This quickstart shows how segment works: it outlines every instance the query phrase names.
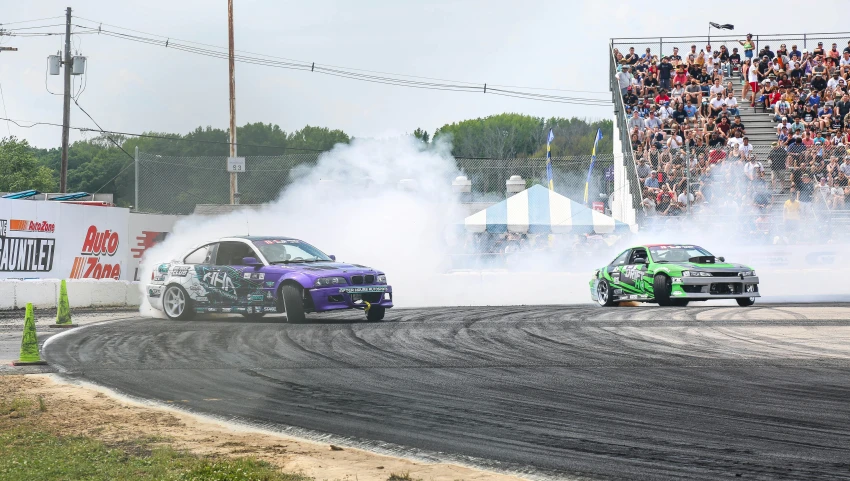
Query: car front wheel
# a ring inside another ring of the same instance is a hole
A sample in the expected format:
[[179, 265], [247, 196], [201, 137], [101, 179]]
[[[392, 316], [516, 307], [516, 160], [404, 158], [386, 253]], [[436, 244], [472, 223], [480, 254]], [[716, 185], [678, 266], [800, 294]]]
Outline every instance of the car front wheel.
[[382, 306], [371, 306], [366, 312], [367, 321], [372, 322], [377, 322], [383, 320], [384, 316], [385, 316], [386, 308]]
[[287, 322], [296, 324], [305, 322], [306, 318], [304, 310], [302, 288], [289, 284], [283, 284], [281, 287], [281, 297], [283, 301]]
[[755, 297], [750, 297], [748, 298], [737, 298], [736, 300], [737, 304], [741, 307], [745, 307], [752, 306], [755, 302]]
[[653, 296], [660, 306], [670, 306], [672, 305], [670, 296], [672, 288], [672, 281], [667, 275], [659, 274], [655, 276], [653, 283]]

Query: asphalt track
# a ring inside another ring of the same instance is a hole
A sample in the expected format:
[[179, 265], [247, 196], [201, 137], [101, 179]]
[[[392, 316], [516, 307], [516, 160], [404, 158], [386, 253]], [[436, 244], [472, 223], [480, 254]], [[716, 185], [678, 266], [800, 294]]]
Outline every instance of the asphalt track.
[[175, 403], [194, 411], [271, 426], [293, 426], [353, 439], [391, 443], [451, 457], [473, 457], [486, 466], [566, 479], [850, 479], [850, 308], [839, 306], [758, 305], [754, 307], [624, 308], [603, 309], [592, 306], [453, 308], [389, 311], [385, 323], [359, 323], [361, 313], [319, 317], [317, 323], [290, 325], [271, 319], [256, 323], [233, 318], [184, 322], [144, 319], [103, 324], [73, 331], [54, 339], [45, 349], [45, 357], [69, 376], [100, 384], [129, 395]]

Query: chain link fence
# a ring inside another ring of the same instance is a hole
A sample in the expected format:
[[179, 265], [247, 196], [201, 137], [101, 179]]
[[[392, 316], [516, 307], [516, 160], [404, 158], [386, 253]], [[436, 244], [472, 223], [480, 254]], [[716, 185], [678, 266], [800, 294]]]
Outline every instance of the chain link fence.
[[[141, 212], [172, 214], [192, 214], [198, 204], [230, 204], [230, 175], [226, 170], [226, 157], [173, 157], [141, 152], [138, 157], [138, 202], [134, 209]], [[495, 201], [506, 196], [506, 181], [514, 175], [520, 175], [528, 187], [534, 184], [547, 185], [546, 158], [497, 159], [470, 158], [456, 158], [455, 162], [459, 175], [465, 175], [472, 183], [472, 193], [467, 199], [471, 202]], [[292, 182], [294, 169], [309, 169], [317, 164], [321, 153], [309, 153], [264, 157], [247, 157], [245, 171], [238, 174], [238, 188], [241, 204], [260, 204], [273, 201]], [[554, 185], [557, 192], [579, 202], [583, 200], [586, 181], [592, 158], [588, 156], [557, 157], [552, 159]], [[588, 187], [589, 202], [597, 201], [606, 205], [607, 196], [613, 192], [613, 155], [597, 155]], [[388, 188], [398, 188], [397, 183], [405, 179], [399, 177]], [[450, 187], [455, 177], [445, 178], [446, 187]]]

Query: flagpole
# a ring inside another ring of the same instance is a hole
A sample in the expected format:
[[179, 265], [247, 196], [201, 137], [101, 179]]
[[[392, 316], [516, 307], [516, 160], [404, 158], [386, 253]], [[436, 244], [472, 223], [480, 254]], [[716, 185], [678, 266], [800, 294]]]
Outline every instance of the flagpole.
[[554, 138], [553, 128], [552, 130], [551, 127], [547, 139], [547, 162], [546, 166], [547, 172], [547, 177], [548, 187], [550, 190], [554, 190], [554, 186], [552, 166], [551, 161], [551, 142]]
[[599, 140], [602, 138], [602, 133], [601, 128], [599, 128], [595, 139], [593, 148], [591, 161], [587, 175], [584, 193], [584, 204], [588, 206], [589, 188], [589, 184], [593, 170], [596, 158], [596, 152]]

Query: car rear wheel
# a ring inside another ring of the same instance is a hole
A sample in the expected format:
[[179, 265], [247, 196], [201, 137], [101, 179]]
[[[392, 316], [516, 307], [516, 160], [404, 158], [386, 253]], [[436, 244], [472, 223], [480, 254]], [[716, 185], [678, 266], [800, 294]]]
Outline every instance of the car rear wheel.
[[303, 299], [303, 292], [301, 288], [290, 284], [283, 284], [281, 287], [281, 297], [283, 301], [285, 313], [287, 318], [287, 322], [296, 324], [305, 322], [306, 318], [304, 310]]
[[605, 279], [600, 279], [597, 285], [596, 291], [598, 304], [603, 307], [610, 307], [615, 305], [613, 298], [613, 293], [610, 286], [609, 282]]
[[736, 300], [737, 304], [741, 307], [745, 307], [752, 306], [755, 302], [755, 297], [750, 297], [748, 298], [737, 298]]
[[181, 286], [177, 285], [168, 286], [163, 295], [163, 310], [167, 318], [171, 320], [187, 320], [192, 318], [194, 314], [192, 302], [188, 295], [187, 291]]
[[679, 307], [686, 307], [689, 303], [689, 301], [684, 299], [673, 299], [670, 301], [672, 306]]
[[384, 306], [376, 306], [372, 305], [366, 312], [366, 317], [367, 321], [372, 322], [378, 322], [384, 319], [386, 309]]
[[672, 288], [672, 281], [666, 274], [657, 274], [653, 281], [653, 291], [654, 297], [660, 306], [669, 306], [673, 305], [670, 296]]

